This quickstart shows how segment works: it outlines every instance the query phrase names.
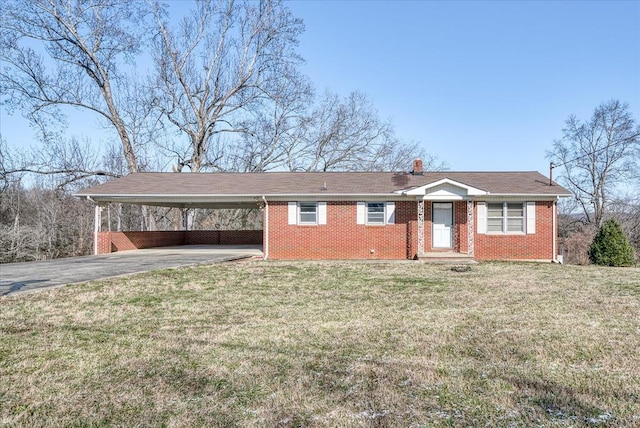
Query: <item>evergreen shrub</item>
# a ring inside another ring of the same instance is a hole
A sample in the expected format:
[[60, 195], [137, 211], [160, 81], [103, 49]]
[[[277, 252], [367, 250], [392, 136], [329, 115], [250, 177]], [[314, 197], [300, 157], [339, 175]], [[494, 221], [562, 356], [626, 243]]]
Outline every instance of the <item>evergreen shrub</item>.
[[619, 223], [612, 219], [605, 221], [594, 238], [589, 250], [589, 258], [592, 263], [603, 266], [632, 266], [634, 263], [634, 252]]

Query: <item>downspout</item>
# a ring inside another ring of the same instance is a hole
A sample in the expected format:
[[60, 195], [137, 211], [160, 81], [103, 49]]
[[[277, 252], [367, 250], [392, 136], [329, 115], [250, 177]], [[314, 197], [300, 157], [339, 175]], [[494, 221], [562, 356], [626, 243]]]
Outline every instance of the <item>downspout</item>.
[[262, 199], [265, 205], [264, 210], [264, 234], [263, 251], [264, 255], [263, 260], [267, 261], [269, 253], [269, 206], [265, 196], [262, 196]]

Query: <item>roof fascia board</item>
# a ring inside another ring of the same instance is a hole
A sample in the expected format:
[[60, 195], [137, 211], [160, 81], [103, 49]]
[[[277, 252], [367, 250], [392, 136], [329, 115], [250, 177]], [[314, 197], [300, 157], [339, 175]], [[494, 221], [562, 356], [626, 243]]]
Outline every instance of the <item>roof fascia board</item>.
[[488, 197], [495, 196], [530, 196], [549, 197], [553, 198], [558, 197], [569, 197], [573, 196], [572, 194], [568, 193], [490, 193], [489, 192]]
[[276, 195], [265, 194], [264, 196], [269, 200], [274, 201], [312, 200], [321, 201], [378, 201], [390, 201], [413, 200], [404, 195], [400, 195], [392, 193], [371, 193], [369, 194], [298, 194]]
[[[343, 193], [304, 193], [296, 194], [292, 193], [280, 194], [261, 193], [249, 194], [214, 194], [210, 193], [204, 194], [192, 194], [188, 193], [174, 194], [162, 194], [124, 193], [79, 193], [73, 194], [73, 196], [80, 197], [118, 196], [135, 197], [215, 197], [255, 197], [256, 195], [260, 197], [263, 195], [288, 197], [295, 196], [315, 196], [319, 195], [344, 196], [361, 196], [382, 195], [386, 195], [386, 193]], [[393, 193], [389, 193], [388, 195], [393, 195]]]
[[103, 194], [96, 195], [74, 194], [74, 196], [81, 197], [87, 196], [95, 202], [117, 202], [134, 204], [155, 203], [172, 203], [176, 204], [193, 203], [253, 203], [263, 196], [272, 201], [296, 201], [300, 200], [317, 201], [382, 201], [423, 200], [474, 200], [478, 201], [487, 200], [510, 199], [518, 198], [524, 200], [552, 200], [571, 197], [571, 194], [541, 194], [506, 193], [502, 194], [488, 194], [480, 196], [440, 195], [419, 195], [379, 194], [286, 194], [271, 195], [267, 194], [261, 195], [149, 195], [131, 194], [125, 195]]
[[475, 197], [472, 199], [476, 201], [507, 200], [513, 200], [515, 199], [532, 201], [533, 200], [557, 200], [555, 199], [570, 197], [570, 195], [546, 194], [529, 194], [515, 193], [513, 194], [491, 194], [484, 197]]
[[336, 200], [348, 198], [361, 200], [364, 198], [380, 198], [385, 200], [394, 199], [400, 200], [405, 199], [404, 195], [400, 195], [395, 193], [368, 193], [348, 194], [330, 193], [288, 194], [271, 194], [267, 193], [251, 194], [118, 194], [112, 193], [98, 194], [78, 193], [72, 195], [76, 197], [89, 197], [92, 199], [113, 198], [168, 199], [227, 199], [250, 200], [264, 197], [275, 199], [289, 200], [292, 198], [314, 198], [318, 199], [329, 198]]
[[169, 202], [147, 201], [110, 201], [113, 202], [125, 203], [131, 205], [156, 206], [160, 207], [181, 208], [193, 208], [216, 209], [236, 209], [257, 208], [261, 207], [258, 201], [246, 202], [189, 202], [175, 203]]

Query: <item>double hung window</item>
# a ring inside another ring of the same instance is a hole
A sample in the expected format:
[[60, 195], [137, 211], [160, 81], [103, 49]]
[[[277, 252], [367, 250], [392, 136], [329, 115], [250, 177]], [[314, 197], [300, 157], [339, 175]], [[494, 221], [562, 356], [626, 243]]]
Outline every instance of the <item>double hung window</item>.
[[367, 202], [367, 215], [366, 224], [385, 224], [385, 202]]
[[525, 211], [523, 203], [503, 202], [505, 203], [487, 203], [487, 232], [492, 233], [521, 233], [525, 232]]
[[309, 202], [295, 202], [288, 202], [288, 225], [326, 225], [327, 219], [327, 202], [317, 202], [313, 201]]
[[300, 224], [317, 224], [317, 215], [318, 211], [317, 207], [317, 203], [313, 202], [300, 202], [298, 211], [299, 215], [298, 222]]
[[391, 201], [383, 202], [379, 202], [357, 202], [356, 214], [357, 212], [356, 223], [362, 225], [380, 225], [395, 224], [395, 202]]

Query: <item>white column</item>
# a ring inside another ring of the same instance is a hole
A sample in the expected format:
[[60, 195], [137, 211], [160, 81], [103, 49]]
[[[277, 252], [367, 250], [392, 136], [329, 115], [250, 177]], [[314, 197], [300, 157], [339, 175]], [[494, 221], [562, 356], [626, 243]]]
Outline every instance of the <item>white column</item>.
[[94, 208], [94, 255], [98, 255], [98, 249], [99, 251], [98, 242], [98, 236], [101, 229], [101, 216], [102, 206], [96, 204]]
[[417, 204], [418, 214], [417, 229], [418, 227], [418, 256], [423, 255], [425, 246], [424, 237], [424, 200], [419, 200]]

